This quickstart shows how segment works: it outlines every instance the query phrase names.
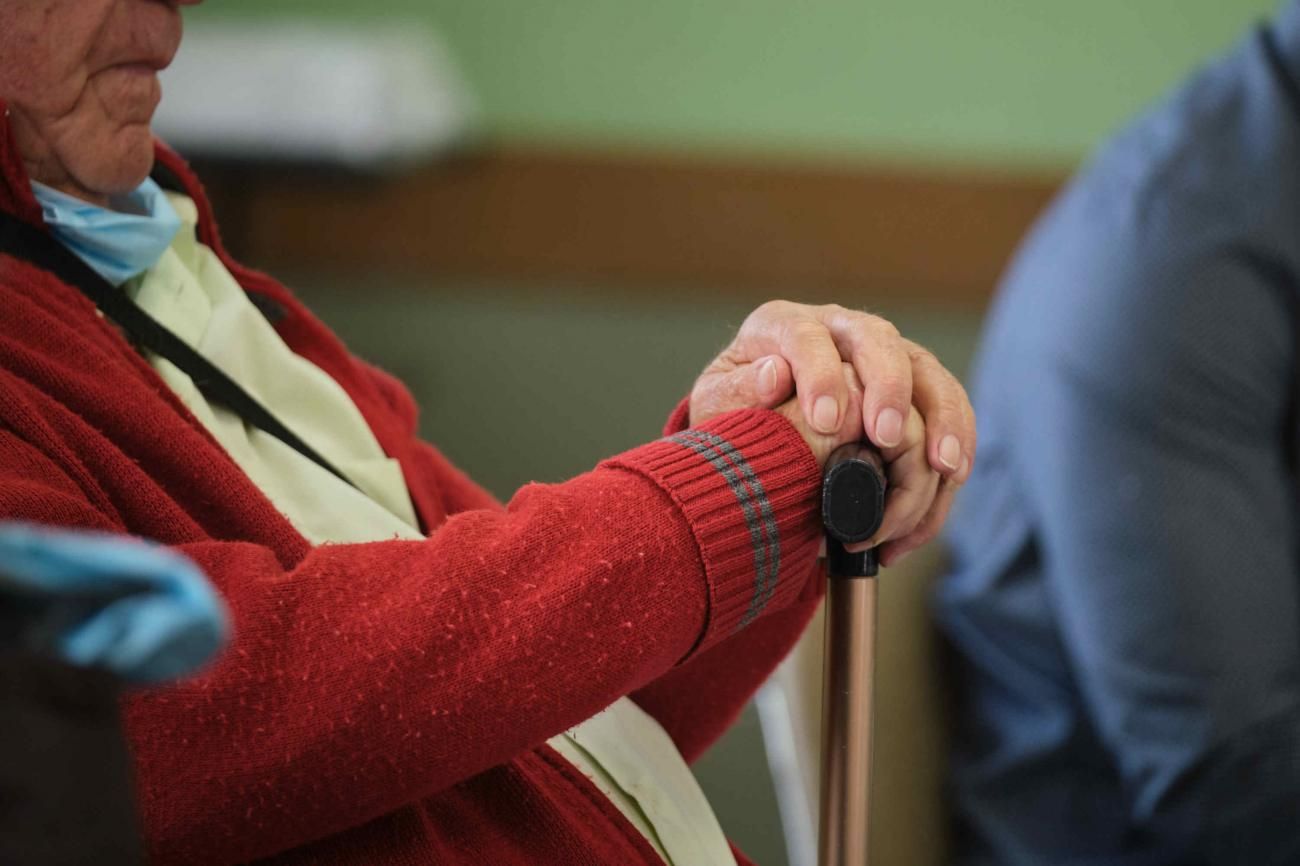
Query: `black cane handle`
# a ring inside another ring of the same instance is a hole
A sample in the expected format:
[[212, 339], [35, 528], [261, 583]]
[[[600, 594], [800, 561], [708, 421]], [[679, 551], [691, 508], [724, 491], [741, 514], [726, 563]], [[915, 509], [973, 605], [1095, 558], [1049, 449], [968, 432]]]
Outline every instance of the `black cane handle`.
[[882, 459], [873, 446], [863, 443], [851, 443], [840, 447], [829, 457], [824, 469], [822, 492], [822, 518], [826, 533], [828, 574], [832, 578], [872, 577], [878, 573], [878, 556], [875, 548], [859, 553], [847, 553], [843, 545], [868, 540], [880, 528], [884, 515], [886, 483]]

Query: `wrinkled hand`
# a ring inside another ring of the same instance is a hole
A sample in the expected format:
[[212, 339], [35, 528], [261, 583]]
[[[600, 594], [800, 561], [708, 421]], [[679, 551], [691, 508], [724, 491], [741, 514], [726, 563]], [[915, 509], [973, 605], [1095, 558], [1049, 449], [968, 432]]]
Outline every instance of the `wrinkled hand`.
[[[880, 449], [888, 481], [885, 515], [881, 526], [872, 538], [865, 542], [846, 546], [852, 552], [879, 546], [882, 564], [889, 566], [936, 536], [950, 509], [955, 492], [959, 485], [936, 472], [928, 464], [926, 456], [926, 433], [924, 421], [916, 407], [910, 407], [901, 440], [893, 447]], [[845, 363], [840, 366], [848, 398], [843, 424], [834, 434], [823, 434], [810, 426], [797, 399], [791, 398], [774, 410], [786, 417], [805, 439], [819, 464], [824, 464], [832, 452], [840, 445], [861, 440], [862, 430], [859, 420], [864, 390], [853, 366]]]
[[861, 416], [862, 428], [868, 439], [880, 448], [894, 448], [901, 442], [911, 406], [918, 409], [926, 428], [928, 462], [935, 471], [962, 484], [968, 477], [976, 449], [974, 415], [963, 387], [929, 351], [904, 337], [884, 318], [834, 305], [813, 306], [775, 300], [759, 307], [746, 319], [732, 343], [710, 364], [696, 382], [689, 401], [692, 425], [715, 415], [740, 408], [774, 408], [794, 395], [810, 428], [829, 435], [839, 430], [848, 409], [848, 391], [839, 366], [850, 363], [865, 387]]
[[926, 349], [900, 336], [894, 325], [879, 317], [834, 306], [810, 306], [775, 300], [760, 307], [748, 317], [730, 346], [698, 378], [690, 398], [691, 424], [740, 408], [775, 408], [795, 424], [821, 463], [839, 443], [867, 438], [882, 450], [890, 482], [885, 521], [874, 539], [854, 549], [882, 544], [882, 562], [888, 566], [935, 536], [946, 517], [957, 488], [970, 476], [976, 445], [974, 415], [962, 385]]

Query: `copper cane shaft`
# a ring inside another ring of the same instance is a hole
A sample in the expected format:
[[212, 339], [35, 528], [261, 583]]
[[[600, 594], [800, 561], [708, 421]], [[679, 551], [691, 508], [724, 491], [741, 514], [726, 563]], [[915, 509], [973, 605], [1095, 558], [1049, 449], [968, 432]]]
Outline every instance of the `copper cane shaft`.
[[863, 866], [867, 863], [870, 788], [877, 582], [876, 578], [830, 579], [827, 598], [823, 699], [822, 764], [819, 857], [820, 866]]

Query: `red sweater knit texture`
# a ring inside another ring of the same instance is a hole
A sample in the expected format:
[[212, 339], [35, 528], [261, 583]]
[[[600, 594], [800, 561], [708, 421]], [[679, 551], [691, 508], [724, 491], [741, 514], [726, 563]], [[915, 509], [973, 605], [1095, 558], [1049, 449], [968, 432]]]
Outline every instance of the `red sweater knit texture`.
[[[351, 396], [387, 454], [399, 461], [427, 540], [312, 546], [286, 521], [118, 332], [78, 291], [15, 257], [0, 255], [0, 517], [142, 536], [185, 552], [205, 570], [231, 607], [236, 635], [224, 655], [197, 678], [129, 697], [125, 707], [143, 825], [153, 866], [245, 863], [414, 866], [477, 864], [662, 864], [654, 850], [588, 780], [545, 743], [626, 694], [659, 721], [690, 761], [722, 733], [803, 630], [818, 601], [818, 466], [796, 431], [774, 412], [731, 412], [688, 432], [679, 406], [661, 439], [626, 452], [563, 484], [528, 484], [503, 507], [416, 435], [417, 408], [397, 380], [358, 359], [279, 283], [229, 259], [199, 183], [180, 158], [159, 143], [157, 168], [198, 203], [201, 236], [249, 293], [285, 311], [274, 325], [290, 347], [332, 376]], [[41, 218], [7, 124], [0, 131], [0, 208], [40, 227]]]

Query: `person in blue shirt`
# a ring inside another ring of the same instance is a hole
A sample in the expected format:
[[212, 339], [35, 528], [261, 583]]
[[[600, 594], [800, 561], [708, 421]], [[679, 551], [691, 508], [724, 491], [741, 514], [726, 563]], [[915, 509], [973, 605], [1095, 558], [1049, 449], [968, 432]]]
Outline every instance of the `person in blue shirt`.
[[1226, 55], [1203, 69], [1107, 143], [1048, 210], [1013, 263], [987, 324], [973, 385], [981, 430], [981, 459], [948, 527], [953, 566], [934, 599], [937, 620], [953, 651], [957, 714], [951, 780], [958, 863], [1072, 866], [1159, 864], [1300, 864], [1300, 511], [1297, 507], [1297, 337], [1300, 320], [1300, 4], [1292, 3]]

